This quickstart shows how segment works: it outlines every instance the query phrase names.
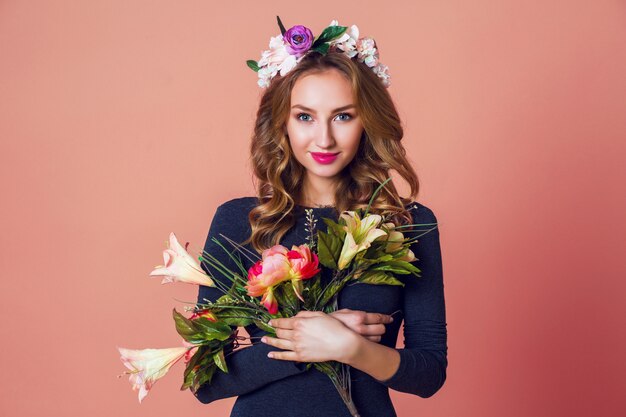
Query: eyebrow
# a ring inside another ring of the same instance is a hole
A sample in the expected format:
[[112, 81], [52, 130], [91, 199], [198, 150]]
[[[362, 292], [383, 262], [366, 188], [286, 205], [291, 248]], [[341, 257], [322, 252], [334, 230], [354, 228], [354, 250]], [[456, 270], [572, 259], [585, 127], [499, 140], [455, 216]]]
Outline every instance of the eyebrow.
[[[292, 109], [297, 107], [310, 112], [315, 113], [315, 110], [299, 104], [297, 104], [293, 106], [292, 105]], [[355, 107], [355, 105], [354, 104], [350, 104], [345, 106], [344, 106], [334, 109], [333, 112], [341, 111], [344, 110]]]

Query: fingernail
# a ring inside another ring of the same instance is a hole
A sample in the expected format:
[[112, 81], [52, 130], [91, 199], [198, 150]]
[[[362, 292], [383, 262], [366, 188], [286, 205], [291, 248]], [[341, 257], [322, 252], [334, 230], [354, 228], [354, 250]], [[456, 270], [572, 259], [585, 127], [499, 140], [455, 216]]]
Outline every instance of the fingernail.
[[273, 358], [273, 354], [274, 353], [270, 352], [266, 355], [270, 358]]
[[393, 322], [394, 320], [394, 318], [390, 316], [390, 322]]
[[266, 337], [262, 337], [261, 340], [261, 342], [266, 343], [267, 341]]

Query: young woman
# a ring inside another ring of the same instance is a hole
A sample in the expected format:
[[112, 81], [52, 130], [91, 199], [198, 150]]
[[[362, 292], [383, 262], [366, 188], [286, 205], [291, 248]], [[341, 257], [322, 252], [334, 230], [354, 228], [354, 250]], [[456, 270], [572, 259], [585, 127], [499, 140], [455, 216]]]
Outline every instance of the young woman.
[[[366, 207], [375, 189], [395, 170], [410, 186], [412, 199], [400, 197], [392, 181], [385, 184], [369, 210], [380, 215], [393, 214], [396, 223], [436, 223], [435, 215], [429, 208], [413, 200], [418, 193], [418, 181], [401, 142], [403, 131], [398, 114], [387, 90], [388, 78], [371, 38], [359, 38], [356, 26], [329, 41], [327, 51], [316, 49], [310, 31], [302, 26], [295, 26], [273, 40], [259, 63], [259, 85], [266, 87], [258, 111], [251, 147], [251, 160], [257, 182], [257, 195], [232, 199], [218, 206], [204, 248], [235, 271], [237, 267], [211, 239], [223, 235], [258, 253], [278, 243], [288, 247], [305, 243], [311, 231], [306, 229], [307, 214], [317, 220], [317, 228], [323, 225], [323, 216], [337, 221], [340, 212]], [[223, 398], [238, 396], [231, 415], [244, 417], [281, 416], [308, 417], [351, 416], [328, 376], [314, 369], [305, 370], [305, 363], [335, 360], [350, 365], [352, 398], [361, 416], [396, 416], [389, 394], [389, 388], [426, 398], [438, 391], [445, 381], [447, 364], [447, 339], [441, 256], [438, 229], [433, 229], [411, 246], [422, 277], [398, 276], [405, 286], [359, 284], [348, 285], [339, 294], [338, 311], [328, 314], [321, 312], [302, 312], [294, 317], [271, 320], [277, 337], [263, 337], [266, 333], [253, 326], [246, 329], [254, 342], [251, 346], [232, 351], [227, 357], [228, 373], [216, 372], [210, 382], [202, 386], [195, 395], [201, 402], [208, 403]], [[218, 289], [201, 286], [197, 302], [214, 301], [222, 295]], [[399, 328], [404, 320], [404, 348], [395, 349]], [[204, 264], [207, 273], [218, 280], [221, 274]], [[324, 33], [334, 34], [338, 27], [334, 20]], [[331, 272], [322, 269], [322, 282], [328, 282]]]

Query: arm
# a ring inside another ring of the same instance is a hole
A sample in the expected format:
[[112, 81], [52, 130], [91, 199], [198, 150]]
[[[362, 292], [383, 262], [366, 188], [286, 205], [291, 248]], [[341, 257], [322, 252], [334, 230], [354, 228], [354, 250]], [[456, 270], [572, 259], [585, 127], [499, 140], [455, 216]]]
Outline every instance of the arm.
[[[384, 385], [395, 390], [414, 394], [424, 398], [430, 397], [442, 387], [446, 378], [447, 358], [447, 338], [442, 263], [438, 227], [423, 236], [411, 248], [418, 259], [415, 264], [421, 271], [421, 277], [406, 276], [404, 291], [404, 348], [395, 350], [359, 337], [359, 347], [354, 355], [349, 361], [351, 365], [371, 375]], [[427, 207], [418, 206], [413, 215], [414, 223], [437, 223], [435, 215]], [[391, 375], [389, 369], [396, 370]]]
[[[266, 356], [271, 347], [261, 343], [237, 350], [225, 357], [229, 371], [227, 375], [218, 369], [213, 376], [211, 382], [202, 385], [195, 395], [197, 399], [203, 403], [209, 403], [216, 400], [245, 394], [272, 382], [289, 376], [304, 372], [306, 364], [292, 361], [274, 361]], [[215, 236], [231, 253], [234, 249], [220, 234], [220, 233], [239, 243], [243, 241], [249, 232], [247, 220], [247, 211], [228, 202], [218, 207], [211, 224], [204, 248], [205, 252], [211, 253], [230, 270], [238, 271], [236, 264], [230, 259], [227, 253], [211, 240]], [[200, 285], [197, 302], [214, 301], [223, 295], [219, 289]], [[232, 282], [211, 266], [203, 262], [201, 266], [212, 278], [221, 282], [229, 288]]]
[[[438, 229], [434, 228], [412, 245], [411, 249], [419, 260], [417, 264], [421, 271], [421, 277], [406, 276], [403, 301], [405, 347], [401, 349], [392, 348], [369, 341], [330, 315], [319, 311], [300, 311], [296, 317], [272, 319], [269, 324], [276, 328], [276, 337], [266, 337], [264, 342], [287, 352], [275, 352], [272, 357], [280, 361], [299, 360], [306, 362], [318, 362], [333, 360], [346, 363], [370, 375], [384, 385], [395, 390], [415, 394], [425, 398], [431, 396], [440, 389], [446, 379], [447, 355], [447, 340], [440, 245]], [[413, 219], [415, 223], [437, 223], [434, 214], [426, 207], [419, 205]]]

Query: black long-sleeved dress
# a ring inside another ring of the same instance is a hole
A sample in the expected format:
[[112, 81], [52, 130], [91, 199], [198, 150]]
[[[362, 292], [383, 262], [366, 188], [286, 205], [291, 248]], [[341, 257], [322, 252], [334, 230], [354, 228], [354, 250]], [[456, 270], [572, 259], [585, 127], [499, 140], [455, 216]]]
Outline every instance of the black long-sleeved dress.
[[[355, 368], [351, 368], [352, 396], [361, 417], [386, 417], [397, 416], [389, 395], [389, 388], [426, 398], [431, 396], [441, 388], [446, 378], [447, 358], [447, 337], [441, 253], [438, 228], [422, 236], [410, 247], [418, 260], [413, 263], [421, 270], [421, 278], [410, 275], [396, 275], [406, 286], [378, 285], [355, 283], [345, 286], [338, 296], [338, 308], [394, 314], [394, 321], [386, 326], [386, 331], [379, 343], [395, 349], [400, 324], [404, 321], [404, 348], [399, 348], [400, 362], [398, 370], [389, 379], [381, 381]], [[268, 358], [266, 353], [282, 349], [259, 342], [255, 345], [238, 350], [227, 356], [228, 374], [217, 369], [211, 382], [204, 385], [197, 391], [196, 398], [204, 403], [238, 395], [230, 417], [350, 417], [348, 410], [328, 376], [314, 369], [305, 370], [305, 363]], [[240, 197], [226, 202], [218, 207], [212, 221], [204, 249], [218, 258], [233, 271], [238, 270], [224, 251], [211, 240], [215, 235], [229, 250], [234, 248], [220, 236], [220, 233], [239, 243], [244, 241], [251, 233], [248, 217], [249, 211], [259, 203], [257, 197]], [[279, 242], [288, 248], [305, 243], [309, 232], [305, 231], [306, 207], [296, 206], [297, 222]], [[430, 209], [414, 201], [407, 206], [412, 214], [414, 223], [436, 223], [436, 217]], [[330, 218], [337, 222], [338, 214], [333, 207], [313, 208], [313, 214], [317, 220], [316, 228], [327, 229], [322, 217]], [[200, 286], [197, 302], [214, 301], [224, 294], [215, 288]], [[203, 269], [215, 279], [228, 281], [210, 266], [203, 264]], [[253, 336], [261, 336], [266, 333], [253, 325], [245, 329]], [[332, 272], [323, 267], [322, 282], [328, 282]], [[252, 265], [243, 258], [247, 269]]]

